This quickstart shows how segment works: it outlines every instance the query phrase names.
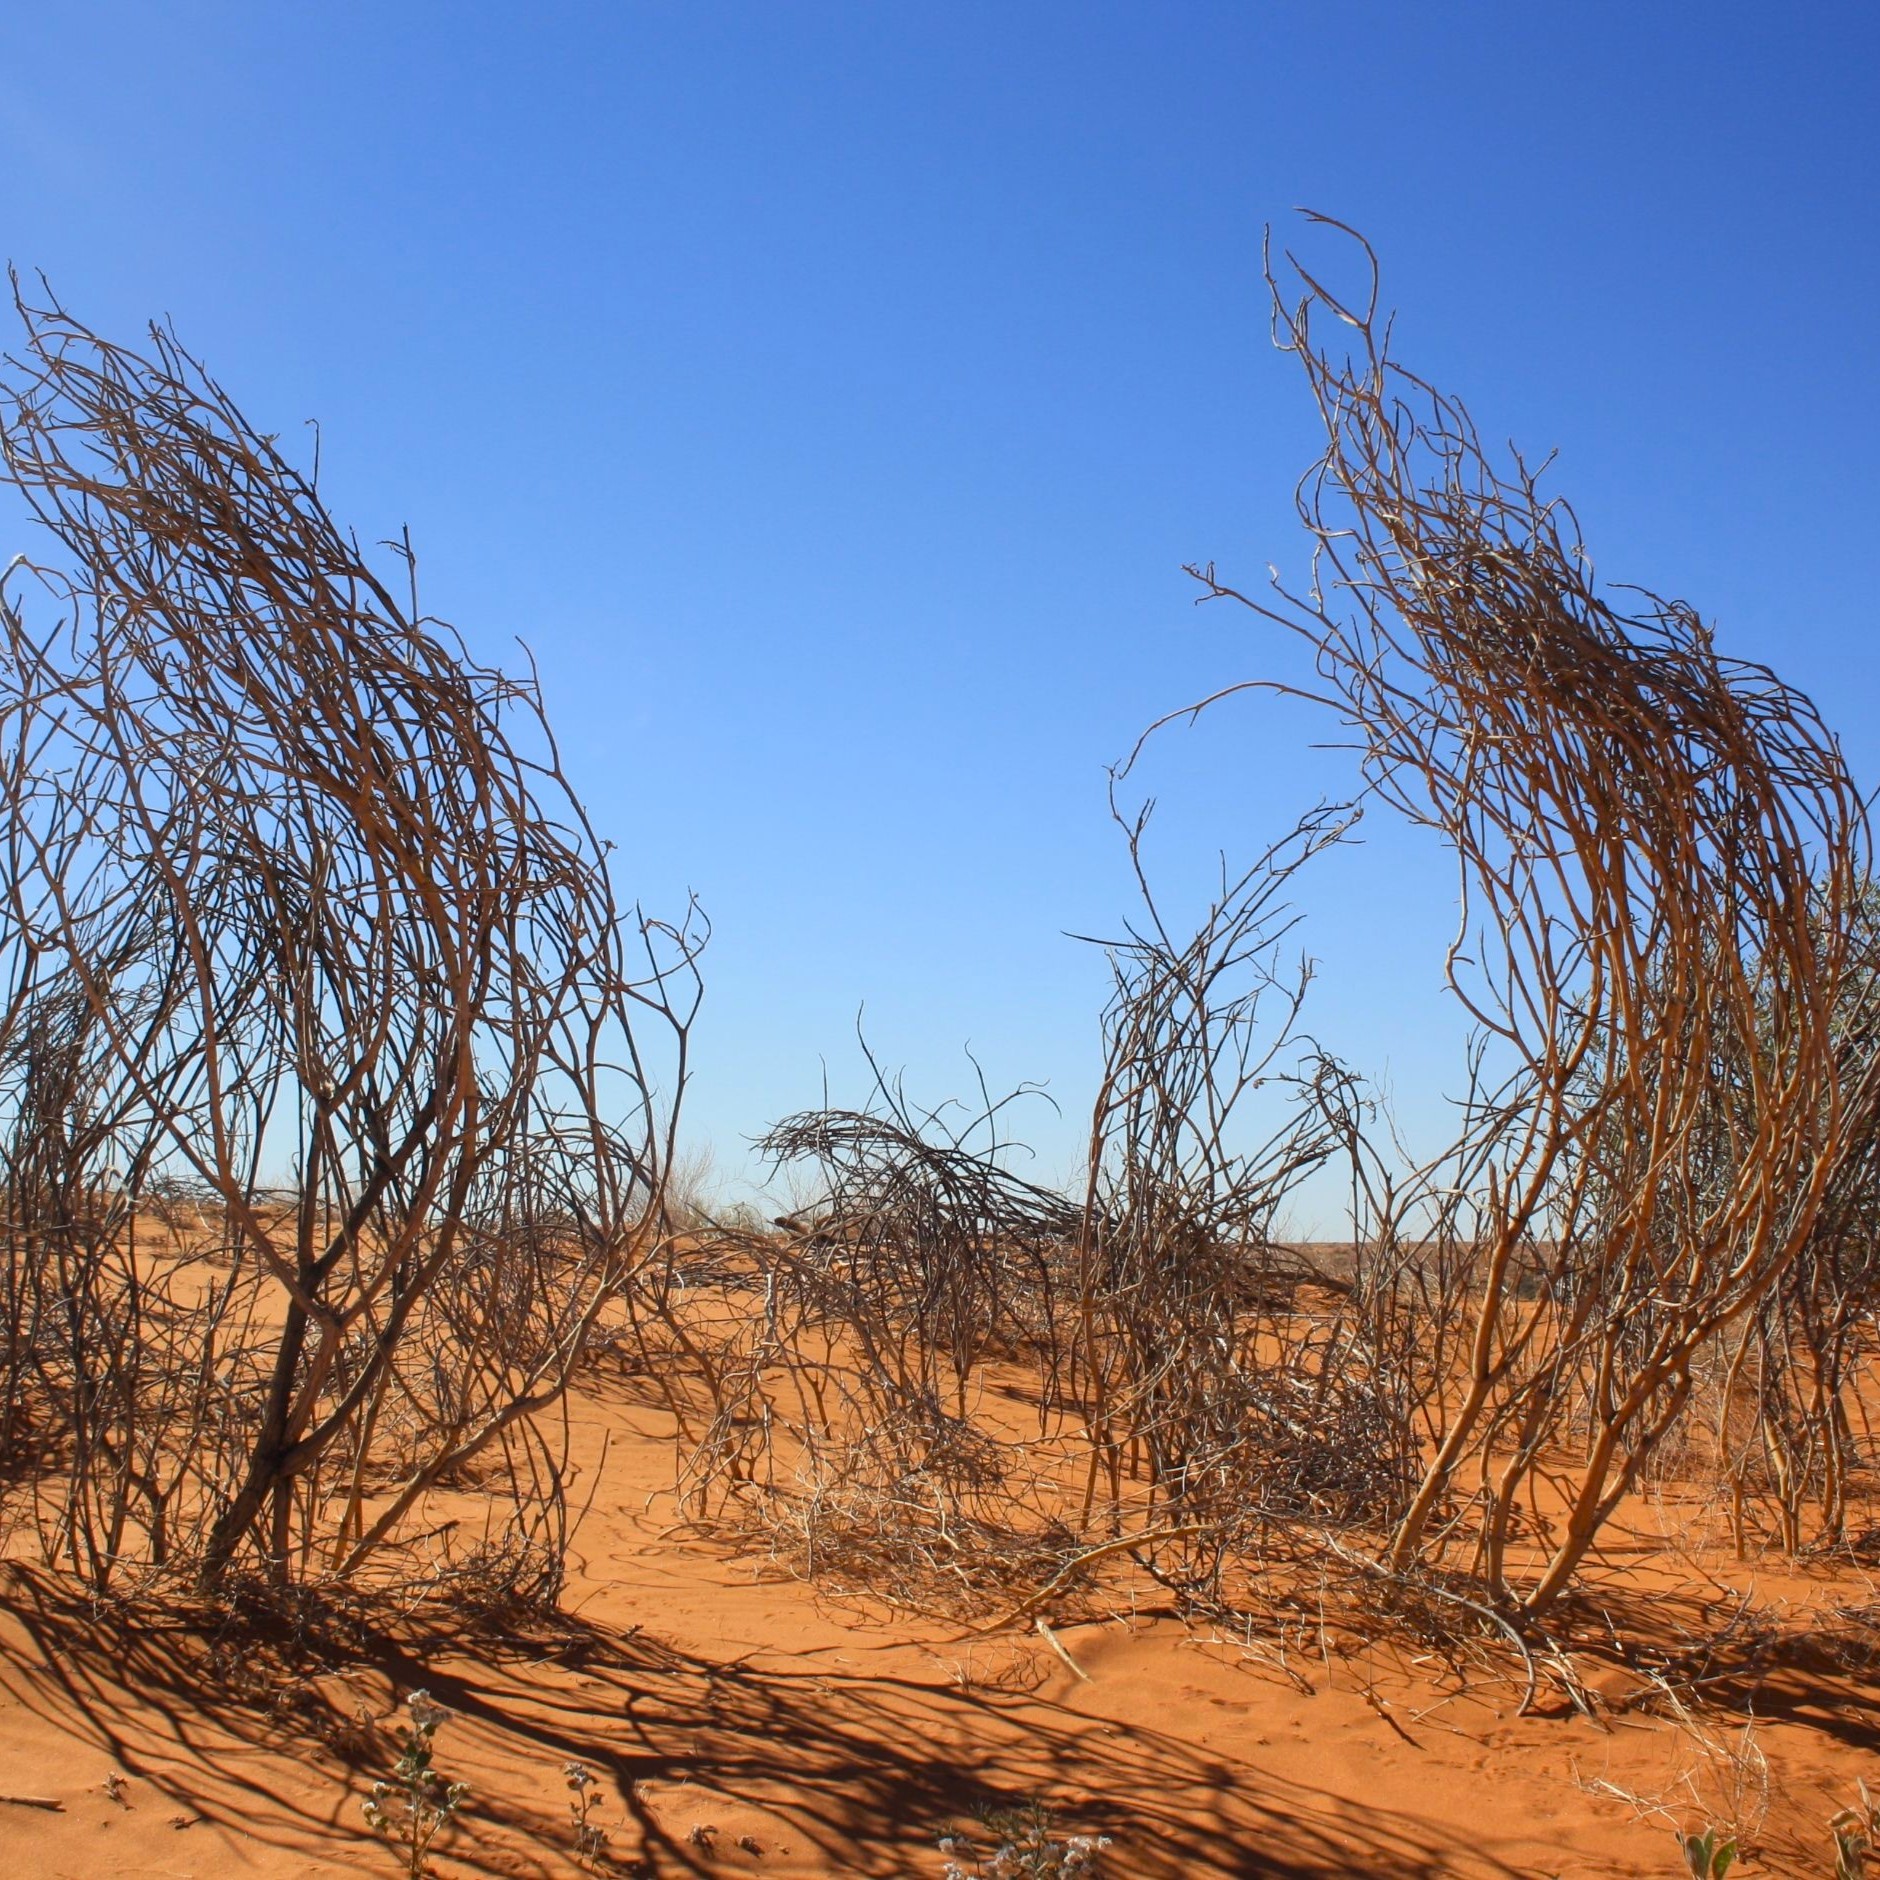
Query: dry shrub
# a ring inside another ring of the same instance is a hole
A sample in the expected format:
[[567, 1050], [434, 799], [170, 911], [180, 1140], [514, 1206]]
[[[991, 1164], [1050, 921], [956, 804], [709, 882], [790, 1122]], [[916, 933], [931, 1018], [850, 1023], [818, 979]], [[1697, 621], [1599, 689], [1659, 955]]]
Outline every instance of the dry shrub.
[[[811, 1112], [779, 1123], [762, 1146], [813, 1198], [773, 1232], [721, 1226], [696, 1233], [682, 1277], [635, 1289], [648, 1373], [663, 1382], [686, 1439], [683, 1487], [696, 1514], [741, 1510], [785, 1559], [824, 1577], [886, 1593], [923, 1584], [929, 1596], [948, 1596], [973, 1583], [1002, 1583], [1028, 1560], [1052, 1559], [1071, 1538], [1043, 1485], [1062, 1415], [1057, 1388], [1064, 1254], [1079, 1218], [1073, 1204], [1005, 1167], [993, 1102], [966, 1114], [920, 1111], [879, 1072], [875, 1110]], [[1035, 1379], [1027, 1402], [989, 1402], [993, 1370]]]
[[[944, 1560], [964, 1520], [1040, 1540], [1054, 1508], [1093, 1559], [1123, 1550], [1217, 1608], [1225, 1568], [1337, 1557], [1375, 1600], [1429, 1597], [1512, 1639], [1537, 1626], [1576, 1580], [1605, 1525], [1654, 1464], [1690, 1461], [1697, 1390], [1742, 1500], [1766, 1496], [1794, 1546], [1810, 1506], [1827, 1536], [1844, 1530], [1854, 1380], [1873, 1343], [1874, 1118], [1880, 1113], [1865, 807], [1812, 704], [1763, 668], [1725, 658], [1688, 605], [1597, 585], [1572, 514], [1520, 456], [1490, 457], [1465, 410], [1393, 358], [1368, 247], [1369, 286], [1354, 299], [1298, 266], [1271, 271], [1278, 342], [1302, 367], [1327, 443], [1299, 498], [1316, 563], [1308, 587], [1254, 598], [1197, 569], [1206, 597], [1236, 600], [1310, 644], [1319, 678], [1299, 691], [1338, 718], [1372, 800], [1433, 831], [1455, 859], [1464, 900], [1447, 981], [1473, 1026], [1456, 1140], [1424, 1165], [1407, 1159], [1361, 1083], [1298, 1030], [1309, 971], [1284, 962], [1291, 877], [1345, 828], [1346, 811], [1319, 810], [1222, 890], [1192, 936], [1164, 922], [1141, 860], [1142, 820], [1122, 817], [1145, 911], [1119, 943], [1085, 1186], [1074, 1209], [1008, 1183], [996, 1155], [896, 1112], [797, 1117], [772, 1142], [824, 1171], [814, 1220], [719, 1242], [724, 1294], [668, 1313], [667, 1350], [696, 1355], [710, 1414], [687, 1479], [698, 1493], [808, 1532], [818, 1522]], [[1349, 1254], [1318, 1267], [1274, 1236], [1302, 1179], [1337, 1158], [1354, 1194]], [[1290, 1116], [1264, 1133], [1245, 1098], [1262, 1085], [1297, 1099]], [[1730, 1462], [1753, 1440], [1757, 1471]]]
[[[440, 1569], [435, 1554], [401, 1555], [435, 1490], [478, 1469], [503, 1498], [469, 1572], [542, 1596], [558, 1586], [565, 1527], [563, 1447], [552, 1412], [598, 1314], [658, 1245], [669, 1111], [655, 1114], [652, 1050], [682, 1074], [695, 937], [620, 914], [600, 845], [561, 773], [534, 684], [474, 663], [448, 630], [382, 581], [299, 473], [165, 330], [143, 355], [100, 340], [58, 306], [18, 298], [26, 346], [8, 362], [0, 418], [7, 479], [59, 546], [58, 566], [16, 565], [0, 598], [0, 1183], [0, 1283], [11, 1311], [0, 1402], [11, 1496], [27, 1498], [45, 1551], [100, 1587], [154, 1571], [213, 1584], [236, 1571], [286, 1580]], [[22, 602], [29, 583], [52, 610], [35, 624]]]
[[[1427, 1399], [1436, 1441], [1385, 1552], [1391, 1570], [1460, 1559], [1496, 1606], [1537, 1618], [1558, 1599], [1657, 1445], [1686, 1412], [1694, 1363], [1719, 1334], [1757, 1310], [1808, 1246], [1829, 1180], [1850, 1151], [1850, 1092], [1834, 1029], [1867, 854], [1863, 803], [1811, 704], [1764, 669], [1724, 659], [1689, 606], [1636, 593], [1623, 613], [1595, 585], [1572, 513], [1519, 457], [1493, 462], [1464, 410], [1392, 358], [1372, 264], [1367, 294], [1343, 299], [1301, 266], [1274, 288], [1278, 341], [1301, 362], [1326, 432], [1327, 453], [1302, 486], [1299, 512], [1316, 549], [1311, 588], [1255, 601], [1197, 570], [1211, 596], [1231, 597], [1304, 636], [1315, 649], [1322, 702], [1351, 734], [1371, 794], [1440, 836], [1458, 860], [1464, 905], [1447, 977], [1485, 1043], [1461, 1145], [1446, 1160], [1466, 1171], [1467, 1257], [1408, 1317], [1448, 1354]], [[1414, 1175], [1368, 1227], [1366, 1261], [1389, 1261], [1388, 1289], [1413, 1285], [1395, 1251], [1430, 1234], [1405, 1206], [1433, 1189]], [[1336, 353], [1317, 335], [1335, 321]]]
[[[1766, 1510], [1774, 1537], [1791, 1554], [1806, 1546], [1829, 1547], [1844, 1543], [1855, 1482], [1874, 1462], [1874, 1445], [1861, 1396], [1862, 1377], [1880, 1352], [1880, 1048], [1880, 903], [1869, 885], [1857, 905], [1852, 966], [1842, 977], [1834, 1029], [1845, 1107], [1846, 1150], [1829, 1175], [1805, 1250], [1723, 1347], [1712, 1415], [1740, 1553], [1747, 1548], [1752, 1508]], [[1740, 1078], [1731, 1090], [1740, 1102]]]
[[[1077, 1203], [1014, 1175], [996, 1128], [1006, 1103], [921, 1112], [877, 1069], [873, 1110], [811, 1112], [779, 1124], [763, 1145], [811, 1197], [776, 1233], [701, 1232], [685, 1285], [661, 1295], [642, 1330], [657, 1346], [640, 1368], [663, 1381], [686, 1438], [683, 1484], [694, 1513], [746, 1521], [801, 1570], [917, 1603], [1011, 1593], [1095, 1539], [1147, 1537], [1144, 1559], [1191, 1598], [1215, 1598], [1224, 1566], [1287, 1535], [1374, 1524], [1406, 1500], [1414, 1484], [1415, 1439], [1386, 1387], [1348, 1288], [1314, 1270], [1273, 1238], [1274, 1211], [1338, 1143], [1325, 1118], [1322, 1086], [1338, 1075], [1293, 1028], [1307, 974], [1283, 967], [1290, 876], [1346, 827], [1333, 812], [1314, 817], [1215, 897], [1194, 936], [1174, 938], [1141, 869], [1142, 819], [1123, 822], [1143, 891], [1143, 917], [1107, 949], [1114, 973], [1086, 1192]], [[1291, 1093], [1292, 1116], [1266, 1137], [1242, 1110], [1261, 1086]]]
[[[1225, 879], [1191, 935], [1164, 919], [1142, 855], [1147, 813], [1117, 818], [1128, 843], [1142, 911], [1121, 940], [1108, 944], [1114, 991], [1103, 1018], [1104, 1069], [1093, 1111], [1068, 1337], [1089, 1462], [1081, 1502], [1084, 1520], [1106, 1532], [1174, 1530], [1180, 1562], [1161, 1561], [1194, 1589], [1213, 1588], [1228, 1552], [1268, 1542], [1273, 1526], [1342, 1527], [1378, 1521], [1406, 1494], [1415, 1440], [1385, 1385], [1350, 1288], [1328, 1281], [1275, 1238], [1275, 1223], [1297, 1189], [1339, 1146], [1327, 1099], [1344, 1077], [1297, 1028], [1311, 967], [1284, 954], [1295, 919], [1286, 897], [1295, 874], [1348, 831], [1352, 817], [1329, 808], [1313, 813], [1237, 878]], [[1263, 1090], [1291, 1111], [1263, 1119], [1247, 1101]]]

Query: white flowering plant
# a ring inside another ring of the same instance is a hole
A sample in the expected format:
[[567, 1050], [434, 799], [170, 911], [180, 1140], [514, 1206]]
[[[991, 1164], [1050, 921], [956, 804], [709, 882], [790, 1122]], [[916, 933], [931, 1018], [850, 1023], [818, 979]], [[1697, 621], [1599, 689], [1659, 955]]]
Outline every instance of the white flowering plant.
[[979, 1816], [981, 1837], [950, 1829], [938, 1842], [939, 1851], [947, 1857], [940, 1880], [1102, 1880], [1104, 1851], [1112, 1844], [1109, 1835], [1058, 1834], [1053, 1811], [1043, 1801], [1033, 1800], [1015, 1809], [990, 1809]]
[[572, 1798], [569, 1805], [574, 1830], [577, 1862], [583, 1872], [590, 1871], [604, 1851], [609, 1838], [608, 1829], [590, 1818], [599, 1800], [598, 1781], [592, 1771], [579, 1761], [568, 1761], [563, 1766], [563, 1773]]
[[427, 1690], [415, 1690], [406, 1701], [410, 1722], [400, 1733], [401, 1753], [390, 1780], [377, 1781], [362, 1807], [370, 1829], [398, 1849], [406, 1863], [407, 1880], [419, 1880], [430, 1871], [427, 1858], [433, 1841], [459, 1814], [469, 1789], [463, 1781], [446, 1783], [434, 1766], [434, 1741], [438, 1730], [451, 1713], [432, 1700]]

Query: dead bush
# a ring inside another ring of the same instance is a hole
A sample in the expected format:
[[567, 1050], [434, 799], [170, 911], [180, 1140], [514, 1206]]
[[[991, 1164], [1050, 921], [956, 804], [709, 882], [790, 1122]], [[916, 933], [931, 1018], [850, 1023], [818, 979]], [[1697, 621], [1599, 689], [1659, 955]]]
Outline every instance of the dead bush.
[[[34, 1441], [29, 1492], [46, 1551], [100, 1586], [153, 1570], [213, 1583], [236, 1570], [285, 1579], [358, 1574], [408, 1538], [431, 1491], [480, 1455], [508, 1457], [509, 1552], [544, 1593], [559, 1576], [563, 1481], [549, 1411], [600, 1312], [660, 1241], [667, 1144], [693, 996], [695, 934], [622, 915], [599, 843], [560, 770], [534, 684], [480, 665], [418, 605], [409, 546], [393, 544], [397, 594], [328, 515], [315, 488], [163, 329], [143, 354], [101, 340], [51, 300], [20, 295], [24, 342], [0, 389], [5, 474], [56, 546], [50, 561], [15, 565], [0, 596], [0, 1273], [13, 1312], [3, 1387], [9, 1452]], [[674, 1081], [655, 1110], [658, 1063]]]

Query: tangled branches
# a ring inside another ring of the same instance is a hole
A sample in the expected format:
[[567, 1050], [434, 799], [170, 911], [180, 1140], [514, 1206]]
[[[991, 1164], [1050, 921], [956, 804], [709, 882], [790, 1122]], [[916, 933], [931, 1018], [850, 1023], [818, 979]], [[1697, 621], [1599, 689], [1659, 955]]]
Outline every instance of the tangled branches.
[[[1143, 914], [1109, 950], [1114, 991], [1104, 1017], [1105, 1068], [1093, 1110], [1085, 1201], [1076, 1248], [1077, 1301], [1072, 1339], [1091, 1461], [1083, 1501], [1087, 1519], [1103, 1484], [1112, 1528], [1140, 1501], [1145, 1519], [1200, 1527], [1218, 1564], [1223, 1532], [1241, 1537], [1278, 1519], [1313, 1518], [1337, 1525], [1366, 1515], [1406, 1466], [1405, 1449], [1346, 1301], [1321, 1284], [1273, 1234], [1278, 1213], [1337, 1146], [1324, 1098], [1341, 1074], [1297, 1029], [1311, 971], [1284, 967], [1281, 951], [1295, 919], [1285, 897], [1297, 872], [1347, 833], [1352, 815], [1320, 809], [1218, 892], [1192, 936], [1177, 932], [1162, 915], [1142, 855], [1147, 813], [1123, 819]], [[1246, 1113], [1248, 1098], [1263, 1088], [1290, 1096], [1294, 1114], [1261, 1130]]]
[[[534, 685], [475, 664], [446, 630], [384, 584], [296, 471], [165, 330], [144, 356], [100, 340], [61, 308], [17, 299], [27, 338], [0, 403], [6, 477], [63, 550], [61, 567], [15, 566], [0, 611], [0, 1172], [10, 1340], [1, 1390], [9, 1475], [29, 1477], [47, 1549], [100, 1585], [131, 1569], [353, 1576], [400, 1537], [427, 1496], [488, 1455], [515, 1494], [511, 1534], [492, 1542], [540, 1592], [559, 1583], [562, 1508], [559, 1446], [538, 1415], [555, 1402], [596, 1318], [660, 1236], [663, 1169], [695, 988], [696, 933], [621, 919], [603, 854], [561, 772]], [[659, 1037], [674, 1080], [662, 1117], [641, 1033]], [[31, 626], [18, 596], [27, 577], [55, 604], [51, 625]]]
[[[1321, 1088], [1339, 1075], [1295, 1029], [1308, 973], [1284, 966], [1292, 875], [1348, 827], [1330, 810], [1312, 816], [1239, 878], [1224, 879], [1196, 933], [1183, 938], [1161, 913], [1141, 860], [1145, 818], [1120, 819], [1136, 865], [1144, 912], [1123, 939], [1106, 944], [1115, 988], [1101, 1025], [1106, 1066], [1092, 1114], [1089, 1177], [1077, 1202], [1019, 1178], [1004, 1163], [991, 1100], [965, 1114], [917, 1111], [878, 1070], [874, 1109], [812, 1111], [776, 1126], [764, 1149], [814, 1182], [815, 1200], [771, 1234], [702, 1228], [695, 1285], [666, 1300], [651, 1363], [692, 1441], [684, 1477], [695, 1508], [742, 1507], [801, 1568], [877, 1591], [960, 1602], [1057, 1564], [1091, 1534], [1154, 1536], [1156, 1570], [1205, 1595], [1230, 1561], [1280, 1531], [1360, 1524], [1407, 1495], [1415, 1454], [1347, 1295], [1274, 1239], [1274, 1217], [1302, 1177], [1337, 1148]], [[1290, 1097], [1292, 1116], [1266, 1136], [1243, 1109], [1262, 1086]], [[706, 1396], [699, 1426], [679, 1381], [689, 1372]]]
[[[1295, 264], [1297, 298], [1275, 281], [1277, 336], [1303, 367], [1327, 435], [1327, 454], [1302, 486], [1300, 510], [1318, 557], [1310, 590], [1258, 603], [1196, 570], [1206, 586], [1302, 633], [1316, 649], [1322, 702], [1353, 733], [1372, 793], [1440, 835], [1457, 856], [1464, 904], [1448, 980], [1506, 1075], [1490, 1099], [1472, 1105], [1463, 1160], [1477, 1171], [1475, 1244], [1437, 1308], [1466, 1325], [1466, 1356], [1437, 1386], [1439, 1436], [1386, 1551], [1393, 1571], [1461, 1550], [1496, 1604], [1538, 1616], [1563, 1593], [1602, 1525], [1686, 1407], [1699, 1353], [1776, 1289], [1809, 1241], [1823, 1196], [1849, 1145], [1849, 1090], [1833, 1027], [1867, 850], [1863, 804], [1812, 705], [1764, 669], [1724, 659], [1691, 608], [1645, 595], [1623, 615], [1595, 588], [1572, 515], [1517, 456], [1505, 470], [1490, 461], [1465, 410], [1392, 359], [1371, 289], [1352, 303]], [[1319, 342], [1315, 323], [1330, 315], [1356, 351], [1336, 356]], [[1561, 1469], [1557, 1510], [1541, 1512], [1540, 1476]], [[1398, 1219], [1373, 1223], [1373, 1245], [1406, 1238]], [[1525, 1525], [1533, 1565], [1517, 1574], [1511, 1548]], [[1577, 1430], [1577, 1457], [1556, 1451]]]
[[[1536, 1636], [1618, 1508], [1707, 1407], [1738, 1502], [1769, 1500], [1792, 1547], [1811, 1502], [1831, 1535], [1845, 1522], [1849, 1381], [1873, 1340], [1874, 1119], [1880, 1113], [1865, 807], [1813, 705], [1765, 669], [1725, 658], [1688, 605], [1597, 586], [1572, 514], [1521, 458], [1491, 459], [1465, 410], [1394, 359], [1368, 247], [1369, 291], [1344, 297], [1302, 267], [1271, 273], [1278, 343], [1303, 369], [1327, 442], [1299, 497], [1315, 567], [1307, 588], [1252, 598], [1197, 568], [1204, 588], [1304, 637], [1318, 678], [1299, 689], [1347, 729], [1371, 798], [1435, 833], [1456, 860], [1461, 906], [1446, 978], [1473, 1029], [1456, 1141], [1421, 1167], [1380, 1136], [1362, 1084], [1299, 1029], [1308, 972], [1281, 961], [1292, 876], [1343, 831], [1343, 812], [1319, 811], [1222, 889], [1193, 936], [1164, 923], [1141, 862], [1142, 822], [1123, 819], [1145, 912], [1118, 944], [1084, 1190], [1070, 1214], [1029, 1192], [1014, 1215], [993, 1158], [883, 1115], [813, 1114], [782, 1127], [772, 1151], [816, 1160], [826, 1179], [815, 1221], [731, 1249], [720, 1269], [763, 1301], [725, 1343], [698, 1340], [699, 1302], [673, 1317], [672, 1341], [708, 1349], [714, 1418], [693, 1477], [807, 1510], [839, 1480], [866, 1505], [929, 1510], [918, 1546], [945, 1559], [968, 1481], [982, 1530], [1025, 1501], [1033, 1540], [1053, 1509], [1094, 1558], [1153, 1534], [1183, 1549], [1172, 1580], [1210, 1600], [1227, 1559], [1270, 1560], [1275, 1544], [1369, 1563], [1362, 1575]], [[1351, 1173], [1352, 1241], [1326, 1269], [1278, 1242], [1275, 1228], [1310, 1172], [1336, 1159]], [[1262, 1135], [1246, 1098], [1262, 1085], [1293, 1096], [1291, 1116]], [[787, 1430], [797, 1467], [774, 1467]]]
[[[686, 1438], [685, 1490], [695, 1511], [739, 1503], [797, 1564], [883, 1591], [903, 1582], [953, 1588], [1052, 1555], [1070, 1536], [1036, 1494], [1055, 1422], [1064, 1250], [1079, 1218], [1072, 1203], [1004, 1166], [994, 1102], [968, 1113], [919, 1110], [877, 1070], [877, 1105], [868, 1111], [814, 1111], [780, 1122], [762, 1142], [765, 1153], [815, 1188], [815, 1199], [771, 1233], [708, 1223], [689, 1237], [687, 1280], [638, 1288], [634, 1303], [648, 1374], [656, 1379]], [[1041, 1380], [1027, 1405], [991, 1394], [987, 1378], [1006, 1366]]]

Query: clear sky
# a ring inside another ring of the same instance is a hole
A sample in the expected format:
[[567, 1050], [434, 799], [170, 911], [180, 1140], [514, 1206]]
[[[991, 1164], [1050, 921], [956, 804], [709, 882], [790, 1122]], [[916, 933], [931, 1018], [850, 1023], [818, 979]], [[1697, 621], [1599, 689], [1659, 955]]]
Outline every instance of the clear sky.
[[[1382, 255], [1404, 356], [1470, 402], [1486, 433], [1561, 452], [1559, 475], [1604, 575], [1685, 595], [1714, 620], [1726, 650], [1769, 661], [1824, 702], [1865, 781], [1880, 782], [1874, 583], [1879, 15], [1871, 6], [1059, 4], [933, 0], [535, 4], [67, 0], [0, 10], [0, 247], [113, 337], [165, 313], [266, 430], [322, 420], [326, 494], [365, 538], [412, 528], [429, 603], [493, 659], [534, 648], [571, 771], [617, 853], [623, 889], [667, 908], [696, 887], [717, 923], [692, 1119], [730, 1168], [768, 1118], [864, 1087], [853, 1022], [929, 1097], [964, 1089], [968, 1042], [996, 1083], [1045, 1078], [1065, 1109], [1028, 1118], [1046, 1176], [1070, 1172], [1092, 1077], [1103, 962], [1064, 933], [1112, 931], [1128, 905], [1122, 855], [1104, 813], [1103, 772], [1149, 719], [1229, 679], [1297, 672], [1297, 655], [1249, 617], [1191, 607], [1184, 560], [1251, 582], [1304, 560], [1289, 495], [1315, 444], [1297, 371], [1266, 343], [1259, 230], [1307, 203], [1364, 227]], [[1395, 1089], [1414, 1122], [1454, 1083], [1458, 1031], [1438, 989], [1453, 886], [1440, 854], [1372, 819], [1364, 848], [1331, 858], [1304, 887], [1320, 1038]], [[1350, 776], [1303, 708], [1250, 702], [1160, 746], [1145, 777], [1162, 801], [1156, 858], [1177, 902]]]

